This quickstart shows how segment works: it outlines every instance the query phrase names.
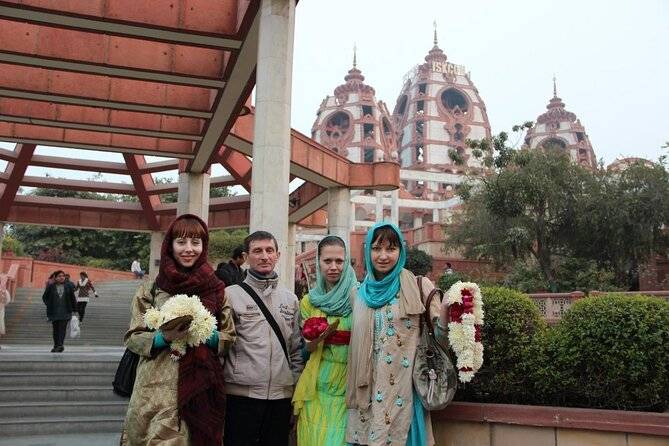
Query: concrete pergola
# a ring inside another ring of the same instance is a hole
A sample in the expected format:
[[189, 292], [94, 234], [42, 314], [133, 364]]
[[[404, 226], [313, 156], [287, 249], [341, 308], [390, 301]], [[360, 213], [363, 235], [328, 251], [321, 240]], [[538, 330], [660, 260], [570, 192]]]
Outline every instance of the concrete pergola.
[[[152, 232], [152, 270], [165, 229], [176, 215], [188, 212], [203, 216], [212, 228], [245, 227], [268, 230], [276, 235], [283, 255], [279, 273], [289, 285], [293, 281], [295, 225], [327, 225], [329, 231], [348, 238], [350, 223], [350, 189], [395, 190], [399, 185], [399, 165], [388, 162], [354, 164], [290, 128], [293, 41], [295, 0], [232, 0], [214, 3], [201, 0], [73, 0], [66, 2], [25, 0], [0, 2], [0, 141], [16, 143], [13, 150], [0, 149], [0, 159], [8, 163], [0, 178], [0, 222]], [[138, 203], [18, 195], [20, 186], [137, 195]], [[133, 183], [89, 181], [25, 175], [28, 166], [128, 175]], [[37, 145], [121, 153], [124, 163], [35, 154]], [[240, 185], [250, 194], [209, 200], [210, 187]], [[156, 184], [152, 174], [173, 170], [179, 171], [179, 184]], [[178, 191], [178, 204], [162, 203], [159, 195]], [[229, 175], [210, 177], [211, 165], [221, 164]], [[289, 182], [296, 177], [305, 183], [289, 194]], [[168, 158], [159, 162], [147, 162], [147, 155]], [[255, 107], [250, 104], [250, 94], [255, 86]]]

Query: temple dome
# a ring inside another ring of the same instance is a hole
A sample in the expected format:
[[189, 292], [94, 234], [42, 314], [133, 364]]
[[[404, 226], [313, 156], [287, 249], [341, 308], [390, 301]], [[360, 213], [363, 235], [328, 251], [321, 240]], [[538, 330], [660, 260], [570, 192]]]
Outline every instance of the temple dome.
[[397, 159], [397, 151], [396, 132], [392, 122], [390, 114], [385, 103], [376, 99], [374, 88], [364, 82], [365, 78], [357, 67], [355, 56], [353, 66], [344, 78], [345, 83], [335, 87], [333, 96], [327, 96], [322, 102], [317, 112], [317, 117], [312, 127], [312, 138], [332, 150], [354, 162], [373, 162]]
[[537, 117], [536, 125], [528, 131], [525, 140], [525, 146], [531, 149], [542, 148], [553, 148], [566, 151], [574, 162], [593, 169], [597, 166], [595, 154], [585, 129], [576, 115], [566, 109], [565, 103], [557, 95], [557, 88], [554, 80], [553, 96], [546, 107], [547, 111]]

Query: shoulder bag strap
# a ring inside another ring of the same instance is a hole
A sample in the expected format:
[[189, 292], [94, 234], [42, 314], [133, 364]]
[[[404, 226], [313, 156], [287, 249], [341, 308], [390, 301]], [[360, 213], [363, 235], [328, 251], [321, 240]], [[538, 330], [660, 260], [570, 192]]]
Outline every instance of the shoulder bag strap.
[[239, 284], [254, 301], [259, 308], [263, 314], [265, 318], [270, 325], [277, 337], [280, 343], [289, 365], [290, 363], [290, 358], [287, 349], [285, 340], [276, 321], [264, 303], [255, 291], [247, 283], [243, 282]]
[[429, 312], [432, 300], [436, 294], [440, 294], [443, 300], [443, 291], [435, 287], [430, 293], [426, 299], [424, 299], [423, 284], [422, 280], [424, 276], [417, 276], [417, 281], [420, 292], [420, 297], [425, 307], [425, 312], [421, 316], [421, 318], [426, 327], [428, 331], [428, 336], [434, 337], [434, 327], [431, 319], [429, 316]]

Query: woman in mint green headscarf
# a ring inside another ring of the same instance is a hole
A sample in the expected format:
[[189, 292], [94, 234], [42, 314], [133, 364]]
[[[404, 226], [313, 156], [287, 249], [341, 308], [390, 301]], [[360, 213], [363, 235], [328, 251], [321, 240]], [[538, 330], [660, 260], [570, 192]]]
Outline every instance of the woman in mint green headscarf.
[[299, 446], [341, 446], [345, 444], [346, 417], [345, 390], [347, 375], [347, 365], [351, 323], [351, 291], [357, 283], [355, 274], [350, 264], [349, 257], [344, 241], [337, 236], [327, 236], [318, 245], [316, 262], [317, 274], [316, 286], [301, 300], [300, 306], [303, 325], [303, 333], [310, 356], [297, 384], [293, 398], [294, 410], [298, 418], [297, 431]]
[[[349, 409], [346, 438], [347, 442], [358, 445], [396, 445], [421, 446], [434, 444], [429, 413], [424, 410], [413, 387], [412, 372], [416, 349], [419, 339], [420, 315], [425, 311], [415, 275], [404, 268], [406, 260], [406, 249], [401, 231], [392, 223], [382, 222], [372, 227], [367, 234], [365, 245], [365, 264], [367, 273], [354, 299], [346, 403]], [[433, 299], [429, 309], [430, 317], [437, 321], [435, 333], [446, 346], [448, 321], [447, 306]], [[424, 295], [428, 296], [434, 285], [426, 278], [422, 278]]]

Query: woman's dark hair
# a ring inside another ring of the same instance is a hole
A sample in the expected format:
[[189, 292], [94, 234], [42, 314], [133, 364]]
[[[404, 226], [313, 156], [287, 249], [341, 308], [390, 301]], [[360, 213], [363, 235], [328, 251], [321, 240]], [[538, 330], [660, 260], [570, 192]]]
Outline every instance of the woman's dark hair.
[[318, 255], [320, 255], [323, 247], [330, 246], [339, 246], [345, 249], [346, 251], [346, 247], [344, 242], [341, 238], [332, 235], [328, 235], [321, 240], [318, 245]]
[[86, 272], [82, 271], [81, 273], [80, 271], [80, 276], [82, 276], [86, 278], [88, 278], [88, 276]]
[[390, 247], [397, 247], [401, 248], [401, 242], [398, 234], [392, 227], [388, 226], [383, 226], [376, 229], [373, 234], [372, 239], [372, 244], [381, 243], [387, 240]]
[[65, 274], [66, 273], [62, 270], [58, 270], [54, 272], [50, 278], [54, 278], [58, 276], [58, 275], [62, 273], [64, 276]]

